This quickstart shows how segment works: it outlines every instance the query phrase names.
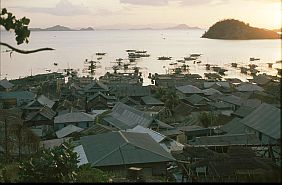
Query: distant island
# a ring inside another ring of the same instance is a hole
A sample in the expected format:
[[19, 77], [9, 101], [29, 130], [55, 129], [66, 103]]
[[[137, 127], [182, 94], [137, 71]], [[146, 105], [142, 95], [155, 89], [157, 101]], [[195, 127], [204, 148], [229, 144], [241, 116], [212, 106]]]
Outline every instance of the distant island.
[[178, 25], [173, 27], [165, 28], [167, 29], [174, 30], [175, 29], [179, 30], [194, 29], [202, 29], [198, 27], [191, 27], [185, 24], [180, 24]]
[[223, 20], [216, 23], [207, 30], [202, 36], [202, 38], [216, 39], [237, 40], [242, 40], [261, 39], [281, 39], [281, 35], [277, 33], [274, 31], [269, 30], [260, 28], [252, 27], [250, 25], [238, 20], [232, 19], [226, 19], [228, 20]]
[[58, 25], [55, 26], [43, 29], [41, 28], [30, 28], [31, 31], [93, 31], [95, 30], [91, 27], [86, 28], [82, 28], [78, 30], [69, 28], [64, 26]]

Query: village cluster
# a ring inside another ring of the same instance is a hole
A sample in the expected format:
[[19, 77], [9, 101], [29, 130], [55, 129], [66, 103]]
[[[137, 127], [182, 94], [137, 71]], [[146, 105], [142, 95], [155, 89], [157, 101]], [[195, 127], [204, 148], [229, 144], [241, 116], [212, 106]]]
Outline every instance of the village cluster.
[[[37, 151], [39, 147], [50, 148], [60, 145], [65, 142], [70, 142], [79, 156], [79, 165], [88, 163], [97, 168], [110, 173], [114, 182], [142, 180], [148, 182], [168, 181], [183, 182], [277, 182], [281, 181], [281, 153], [280, 78], [273, 77], [266, 74], [261, 74], [256, 76], [248, 82], [243, 82], [238, 79], [228, 79], [220, 81], [212, 81], [195, 74], [152, 74], [152, 85], [142, 86], [139, 73], [108, 73], [98, 79], [94, 79], [90, 77], [80, 77], [71, 73], [66, 82], [66, 75], [54, 72], [9, 81], [5, 79], [0, 81], [0, 153], [1, 159], [5, 154], [5, 126], [18, 122], [31, 130], [40, 140], [39, 145], [28, 143], [21, 144], [20, 155], [26, 155]], [[15, 157], [19, 156], [19, 146], [14, 146], [10, 151], [10, 155]]]

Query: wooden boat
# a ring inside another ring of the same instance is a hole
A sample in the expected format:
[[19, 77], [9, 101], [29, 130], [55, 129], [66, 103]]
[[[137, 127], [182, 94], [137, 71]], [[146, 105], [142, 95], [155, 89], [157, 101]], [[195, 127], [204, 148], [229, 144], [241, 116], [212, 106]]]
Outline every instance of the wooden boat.
[[188, 61], [192, 61], [198, 59], [194, 57], [184, 57], [184, 60]]
[[101, 56], [105, 55], [107, 53], [103, 53], [99, 52], [97, 53], [96, 54], [96, 55]]
[[162, 57], [158, 57], [158, 60], [171, 60], [172, 57], [160, 56]]
[[250, 61], [253, 61], [260, 60], [260, 58], [256, 58], [252, 57], [251, 56]]
[[231, 66], [236, 68], [238, 65], [237, 63], [231, 63]]

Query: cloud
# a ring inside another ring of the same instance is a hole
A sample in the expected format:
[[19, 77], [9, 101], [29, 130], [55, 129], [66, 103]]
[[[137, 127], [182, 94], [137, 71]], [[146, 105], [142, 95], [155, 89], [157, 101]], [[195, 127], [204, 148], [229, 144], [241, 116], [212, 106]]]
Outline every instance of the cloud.
[[87, 7], [80, 5], [75, 5], [71, 3], [67, 0], [60, 0], [56, 5], [56, 6], [51, 8], [37, 7], [18, 7], [20, 6], [12, 7], [13, 8], [18, 8], [24, 11], [29, 12], [41, 13], [45, 13], [58, 16], [67, 16], [82, 15], [86, 15], [91, 13], [89, 9]]

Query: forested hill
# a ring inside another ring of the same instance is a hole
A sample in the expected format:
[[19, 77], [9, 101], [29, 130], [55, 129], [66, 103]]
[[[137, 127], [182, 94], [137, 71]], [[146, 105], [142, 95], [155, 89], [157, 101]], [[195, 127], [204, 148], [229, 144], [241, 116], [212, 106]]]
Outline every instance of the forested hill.
[[275, 32], [270, 30], [252, 27], [250, 25], [240, 21], [232, 19], [226, 19], [228, 20], [223, 20], [216, 23], [212, 26], [203, 34], [202, 38], [219, 39], [238, 40], [259, 39], [281, 39], [281, 35]]

